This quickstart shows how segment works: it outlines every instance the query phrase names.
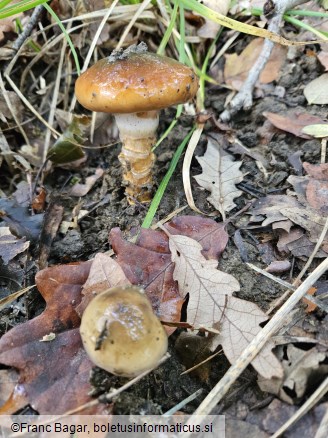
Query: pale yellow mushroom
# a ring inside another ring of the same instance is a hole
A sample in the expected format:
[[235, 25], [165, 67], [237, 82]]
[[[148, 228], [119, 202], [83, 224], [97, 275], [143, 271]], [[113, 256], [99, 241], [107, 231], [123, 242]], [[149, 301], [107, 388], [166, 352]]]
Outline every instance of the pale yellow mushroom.
[[87, 306], [82, 316], [80, 332], [85, 350], [93, 363], [115, 375], [130, 377], [136, 376], [143, 372], [156, 366], [167, 350], [168, 343], [166, 333], [161, 323], [154, 313], [151, 305], [142, 288], [132, 286], [126, 287], [115, 287], [96, 296]]

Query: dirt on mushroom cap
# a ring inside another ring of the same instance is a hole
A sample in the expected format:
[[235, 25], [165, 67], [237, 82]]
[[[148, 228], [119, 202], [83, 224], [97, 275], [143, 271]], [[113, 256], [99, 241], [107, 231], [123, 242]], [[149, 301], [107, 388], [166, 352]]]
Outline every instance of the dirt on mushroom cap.
[[131, 53], [127, 58], [112, 61], [108, 58], [102, 59], [92, 66], [76, 80], [75, 91], [78, 101], [86, 108], [93, 111], [116, 113], [129, 113], [156, 110], [186, 102], [196, 95], [198, 87], [198, 78], [192, 69], [177, 61], [170, 58], [147, 52], [145, 53]]
[[155, 366], [167, 350], [167, 335], [162, 325], [153, 312], [150, 302], [139, 287], [129, 286], [125, 287], [114, 287], [96, 296], [88, 305], [83, 313], [80, 330], [84, 347], [91, 360], [100, 367], [116, 375], [131, 377]]

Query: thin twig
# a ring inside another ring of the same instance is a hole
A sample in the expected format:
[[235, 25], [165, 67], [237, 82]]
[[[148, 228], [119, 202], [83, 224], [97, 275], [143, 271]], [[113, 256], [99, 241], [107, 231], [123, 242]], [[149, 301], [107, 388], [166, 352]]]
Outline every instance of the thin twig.
[[13, 44], [12, 49], [16, 52], [20, 49], [26, 40], [31, 34], [34, 27], [38, 21], [40, 16], [44, 9], [43, 5], [39, 5], [37, 6], [36, 6], [31, 16], [30, 17], [28, 22], [24, 28], [23, 32], [21, 33]]
[[[265, 39], [262, 50], [255, 63], [248, 73], [248, 77], [235, 97], [231, 100], [227, 109], [220, 114], [220, 119], [225, 122], [229, 121], [233, 115], [237, 113], [242, 108], [246, 110], [251, 108], [253, 101], [253, 91], [256, 83], [264, 67], [269, 59], [275, 43], [269, 39]], [[286, 10], [291, 9], [298, 5], [306, 2], [308, 0], [276, 0], [273, 2], [270, 0], [273, 5], [275, 14], [269, 21], [268, 31], [276, 33], [279, 33], [280, 27], [283, 20], [283, 16]]]
[[296, 305], [304, 296], [308, 290], [321, 276], [328, 268], [328, 258], [326, 258], [309, 276], [298, 288], [288, 300], [249, 344], [233, 365], [229, 369], [223, 377], [207, 396], [196, 410], [190, 420], [192, 425], [197, 415], [209, 415], [215, 407], [229, 390], [231, 386], [261, 350], [266, 343], [281, 327], [284, 323], [285, 319]]
[[294, 424], [312, 408], [328, 391], [328, 376], [321, 384], [317, 389], [292, 417], [271, 436], [271, 438], [277, 438], [285, 432], [288, 428]]

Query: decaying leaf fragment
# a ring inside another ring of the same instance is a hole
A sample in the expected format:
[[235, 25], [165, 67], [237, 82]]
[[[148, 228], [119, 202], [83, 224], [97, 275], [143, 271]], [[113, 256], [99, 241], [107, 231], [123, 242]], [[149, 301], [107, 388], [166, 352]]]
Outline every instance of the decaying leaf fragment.
[[316, 346], [308, 350], [304, 350], [290, 343], [284, 351], [279, 351], [282, 358], [282, 364], [284, 371], [284, 376], [278, 379], [273, 379], [268, 381], [259, 377], [258, 384], [263, 391], [269, 392], [279, 396], [279, 398], [291, 404], [299, 402], [304, 395], [311, 382], [322, 379], [323, 376], [327, 374], [327, 366], [324, 362], [326, 356], [325, 352], [320, 352]]
[[[312, 165], [305, 162], [303, 167], [307, 174], [306, 176], [298, 176], [292, 175], [288, 178], [288, 182], [293, 186], [295, 192], [289, 192], [289, 195], [269, 195], [253, 202], [251, 222], [262, 222], [262, 227], [271, 224], [274, 229], [278, 231], [279, 236], [278, 249], [284, 252], [291, 251], [295, 257], [306, 256], [310, 256], [321, 234], [326, 221], [328, 209], [328, 166], [326, 162], [319, 165]], [[328, 239], [324, 238], [320, 251], [316, 252], [316, 257], [326, 257], [328, 252]], [[293, 224], [293, 228], [284, 226], [283, 224]], [[302, 233], [301, 228], [307, 232]]]
[[[187, 322], [196, 328], [216, 329], [219, 333], [213, 338], [212, 345], [213, 350], [221, 344], [227, 359], [232, 363], [236, 360], [249, 343], [261, 329], [260, 324], [268, 318], [263, 311], [255, 304], [232, 296], [232, 292], [240, 290], [239, 282], [231, 275], [217, 270], [217, 260], [208, 260], [201, 254], [202, 246], [194, 240], [188, 237], [181, 235], [169, 236], [169, 243], [173, 261], [175, 265], [173, 276], [179, 285], [179, 292], [184, 298], [189, 292], [189, 299], [187, 313]], [[279, 361], [272, 352], [273, 344], [269, 341], [252, 362], [255, 369], [263, 376], [269, 378], [282, 375], [282, 369]]]
[[224, 152], [218, 143], [211, 139], [209, 139], [206, 152], [203, 157], [196, 157], [202, 168], [203, 173], [194, 177], [200, 186], [211, 192], [211, 194], [207, 199], [221, 214], [224, 221], [226, 217], [226, 213], [233, 209], [236, 205], [233, 200], [243, 193], [235, 187], [239, 183], [243, 180], [243, 175], [240, 169], [242, 162], [240, 161], [233, 161], [232, 156]]
[[308, 83], [304, 89], [304, 94], [309, 104], [323, 105], [328, 103], [328, 73], [324, 73], [324, 74], [320, 76]]
[[81, 316], [88, 303], [97, 295], [112, 287], [119, 286], [126, 286], [131, 284], [125, 275], [124, 272], [116, 260], [115, 260], [107, 254], [98, 253], [93, 260], [87, 280], [83, 286], [82, 293], [83, 297], [81, 302], [76, 309], [79, 315]]
[[2, 259], [4, 264], [7, 265], [9, 261], [13, 259], [16, 255], [25, 251], [29, 246], [29, 242], [25, 238], [17, 239], [10, 231], [9, 227], [2, 227], [0, 230], [0, 256]]
[[270, 122], [273, 125], [277, 128], [283, 131], [288, 132], [296, 136], [301, 138], [308, 139], [313, 138], [307, 133], [305, 133], [304, 128], [308, 125], [316, 124], [325, 122], [321, 118], [308, 113], [302, 113], [294, 111], [288, 111], [285, 115], [269, 112], [264, 112], [263, 114]]
[[[89, 273], [91, 261], [76, 264], [60, 265], [45, 269], [39, 272], [36, 277], [36, 283], [47, 304], [46, 309], [42, 314], [27, 322], [17, 326], [6, 333], [0, 340], [0, 363], [9, 366], [15, 367], [19, 372], [19, 380], [13, 391], [12, 395], [0, 409], [0, 414], [11, 414], [28, 404], [41, 414], [59, 414], [78, 407], [91, 400], [89, 378], [90, 371], [93, 365], [87, 356], [83, 348], [79, 333], [80, 319], [75, 309], [81, 298], [81, 289], [87, 278]], [[105, 405], [92, 408], [82, 413], [104, 413]], [[55, 332], [55, 338], [50, 342], [40, 342], [44, 336]]]
[[[262, 38], [254, 38], [243, 50], [239, 55], [235, 51], [234, 53], [225, 55], [226, 60], [224, 68], [224, 76], [226, 84], [236, 90], [240, 90], [240, 89], [247, 78], [250, 70], [260, 55], [264, 41]], [[279, 45], [275, 45], [267, 63], [261, 72], [258, 83], [267, 84], [278, 79], [281, 69], [286, 57], [287, 52], [285, 48]]]

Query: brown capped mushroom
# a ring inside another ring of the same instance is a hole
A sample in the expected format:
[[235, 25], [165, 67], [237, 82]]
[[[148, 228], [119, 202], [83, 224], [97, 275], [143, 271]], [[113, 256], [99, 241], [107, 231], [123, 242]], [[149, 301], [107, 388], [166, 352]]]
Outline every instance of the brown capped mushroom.
[[152, 148], [156, 141], [156, 132], [158, 125], [158, 114], [160, 109], [186, 102], [195, 96], [198, 88], [198, 79], [192, 69], [175, 60], [149, 52], [145, 43], [141, 43], [137, 46], [132, 46], [124, 51], [113, 52], [109, 57], [99, 61], [82, 74], [77, 80], [75, 86], [76, 97], [80, 104], [91, 111], [106, 112], [114, 114], [120, 133], [122, 144], [122, 150], [119, 156], [123, 169], [123, 181], [126, 186], [126, 192], [129, 202], [134, 203], [134, 201], [147, 202], [151, 199], [152, 177], [152, 169], [155, 158]]
[[141, 288], [133, 286], [126, 287], [114, 287], [98, 295], [89, 303], [84, 312], [81, 321], [80, 332], [84, 347], [90, 359], [98, 366], [116, 375], [132, 377], [156, 366], [167, 350], [168, 341], [166, 333], [158, 318], [153, 314], [152, 306]]

